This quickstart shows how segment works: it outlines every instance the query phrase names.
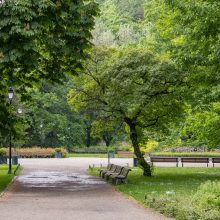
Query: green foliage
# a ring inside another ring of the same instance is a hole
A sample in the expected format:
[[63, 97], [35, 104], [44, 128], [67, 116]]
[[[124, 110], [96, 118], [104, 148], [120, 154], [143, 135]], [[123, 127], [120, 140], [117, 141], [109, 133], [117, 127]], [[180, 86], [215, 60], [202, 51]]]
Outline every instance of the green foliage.
[[[207, 182], [201, 185], [196, 193], [193, 197], [193, 203], [197, 204], [196, 205], [195, 212], [198, 212], [200, 216], [199, 217], [201, 218], [208, 219], [215, 219], [217, 220], [219, 218], [220, 210], [220, 182], [218, 181], [210, 182], [212, 181], [207, 181]], [[206, 217], [204, 218], [204, 214]]]
[[55, 148], [55, 152], [60, 153], [61, 153], [62, 149], [60, 148]]
[[[168, 55], [175, 62], [179, 69], [188, 71], [188, 92], [186, 94], [188, 99], [188, 103], [192, 108], [192, 112], [186, 115], [186, 122], [182, 125], [184, 128], [181, 134], [176, 136], [177, 140], [180, 136], [191, 137], [183, 143], [207, 148], [215, 148], [219, 146], [219, 139], [217, 134], [219, 129], [218, 124], [219, 113], [212, 107], [212, 103], [219, 102], [219, 40], [219, 26], [220, 18], [219, 14], [220, 3], [216, 0], [211, 1], [207, 0], [195, 1], [191, 0], [185, 1], [175, 1], [146, 0], [145, 5], [146, 25], [147, 23], [151, 34], [146, 37], [143, 45], [151, 48], [160, 53]], [[177, 129], [181, 132], [181, 129]]]
[[184, 125], [181, 132], [183, 136], [191, 136], [188, 140], [188, 142], [193, 142], [198, 145], [201, 144], [207, 148], [209, 149], [218, 148], [220, 143], [219, 134], [220, 127], [219, 126], [220, 119], [219, 110], [219, 102], [214, 102], [216, 103], [211, 103], [208, 105], [200, 105], [200, 107], [195, 108], [195, 110], [190, 111], [187, 117]]
[[0, 132], [4, 134], [11, 130], [15, 133], [14, 125], [16, 121], [9, 121], [9, 108], [6, 102], [6, 95], [9, 87], [16, 89], [16, 94], [20, 94], [21, 101], [26, 101], [31, 96], [29, 88], [36, 86], [43, 78], [50, 82], [62, 82], [65, 78], [67, 74], [76, 74], [77, 70], [82, 68], [81, 62], [88, 56], [86, 51], [91, 45], [88, 38], [91, 38], [91, 30], [94, 25], [94, 18], [97, 14], [97, 4], [92, 1], [86, 1], [82, 0], [76, 1], [63, 0], [65, 1], [39, 0], [40, 1], [24, 0], [17, 1], [9, 0], [5, 0], [0, 3], [0, 70], [1, 74], [0, 87], [0, 120]]
[[138, 158], [142, 158], [142, 163], [148, 166], [145, 161], [140, 151], [139, 144], [143, 138], [144, 129], [163, 132], [166, 128], [170, 120], [175, 120], [182, 112], [184, 105], [181, 94], [179, 91], [183, 84], [185, 78], [185, 74], [177, 70], [172, 62], [162, 57], [157, 56], [152, 53], [141, 48], [125, 47], [116, 49], [96, 48], [91, 61], [85, 64], [86, 70], [78, 79], [80, 80], [75, 89], [70, 92], [68, 101], [78, 108], [96, 109], [100, 112], [98, 117], [107, 124], [111, 119], [120, 123], [126, 123], [129, 127], [130, 136], [135, 153]]
[[143, 37], [144, 33], [144, 28], [141, 22], [144, 18], [144, 0], [122, 0], [118, 1], [114, 0], [105, 0], [103, 1], [98, 1], [100, 8], [100, 17], [96, 21], [95, 29], [93, 32], [93, 43], [97, 46], [103, 45], [106, 46], [112, 46], [114, 47], [118, 45], [131, 44], [136, 43]]
[[176, 196], [175, 193], [168, 194], [165, 196], [156, 197], [152, 195], [148, 196], [146, 200], [147, 204], [151, 207], [171, 217], [175, 217], [175, 219], [180, 220], [188, 219], [197, 220], [218, 220], [220, 212], [220, 193], [219, 189], [220, 183], [217, 181], [208, 181], [200, 185], [200, 186], [194, 195], [186, 199], [181, 198], [180, 196]]
[[[3, 192], [7, 186], [12, 180], [14, 176], [15, 175], [11, 174], [9, 176], [8, 171], [8, 166], [6, 165], [0, 165], [0, 192]], [[14, 171], [14, 166], [12, 167], [13, 169]]]
[[75, 146], [80, 146], [84, 144], [85, 138], [84, 124], [81, 116], [77, 112], [72, 112], [67, 102], [66, 97], [68, 91], [71, 87], [71, 80], [64, 85], [58, 85], [55, 87], [46, 83], [43, 83], [39, 90], [32, 90], [32, 97], [33, 102], [30, 105], [25, 107], [27, 109], [25, 113], [27, 118], [26, 133], [27, 138], [24, 145], [29, 147], [36, 146], [50, 147], [63, 146], [70, 150]]
[[4, 149], [0, 149], [0, 157], [5, 156], [6, 156], [6, 151]]

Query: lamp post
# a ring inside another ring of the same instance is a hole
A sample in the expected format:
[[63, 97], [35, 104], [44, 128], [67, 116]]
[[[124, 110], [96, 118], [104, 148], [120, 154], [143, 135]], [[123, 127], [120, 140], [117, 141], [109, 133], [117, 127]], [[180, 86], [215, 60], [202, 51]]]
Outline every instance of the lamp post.
[[41, 149], [43, 146], [43, 131], [42, 133], [43, 124], [41, 122], [40, 127], [40, 139]]
[[[11, 118], [10, 120], [10, 130], [9, 135], [10, 135], [9, 139], [10, 137], [9, 148], [9, 167], [8, 174], [11, 174], [12, 172], [12, 151], [11, 153], [12, 149], [12, 138], [11, 123]], [[8, 91], [8, 96], [10, 105], [11, 105], [14, 93], [13, 88], [10, 87]], [[11, 117], [11, 115], [9, 116]]]
[[18, 112], [20, 115], [23, 111], [21, 107], [18, 108]]

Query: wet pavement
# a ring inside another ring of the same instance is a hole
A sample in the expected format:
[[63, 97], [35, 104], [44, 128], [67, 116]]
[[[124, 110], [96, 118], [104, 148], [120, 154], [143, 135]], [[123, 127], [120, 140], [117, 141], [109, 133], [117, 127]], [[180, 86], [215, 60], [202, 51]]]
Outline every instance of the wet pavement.
[[48, 190], [59, 191], [75, 191], [88, 190], [98, 188], [102, 185], [107, 184], [102, 180], [98, 179], [89, 175], [81, 173], [64, 172], [42, 171], [35, 171], [27, 174], [22, 175], [17, 178], [17, 182], [21, 184], [23, 187], [28, 188], [44, 188]]
[[[18, 220], [70, 220], [74, 219], [79, 220], [111, 220], [115, 218], [119, 220], [131, 220], [135, 219], [144, 220], [159, 220], [168, 219], [163, 216], [141, 206], [131, 199], [126, 198], [122, 195], [114, 190], [112, 186], [101, 179], [96, 177], [89, 176], [86, 171], [89, 166], [95, 166], [106, 165], [107, 162], [105, 158], [68, 158], [66, 159], [22, 159], [20, 162], [23, 168], [22, 174], [17, 178], [2, 197], [0, 197], [0, 219], [4, 219], [8, 218]], [[133, 159], [112, 159], [112, 163], [122, 165], [131, 164]]]

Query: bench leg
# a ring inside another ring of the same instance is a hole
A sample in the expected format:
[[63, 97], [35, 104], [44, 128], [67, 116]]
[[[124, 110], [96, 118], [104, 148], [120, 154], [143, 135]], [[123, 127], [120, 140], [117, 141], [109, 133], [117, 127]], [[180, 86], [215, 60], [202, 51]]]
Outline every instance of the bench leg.
[[207, 166], [208, 168], [208, 164], [207, 162]]
[[183, 166], [183, 161], [182, 163], [182, 168]]
[[213, 164], [213, 169], [214, 167], [214, 162]]

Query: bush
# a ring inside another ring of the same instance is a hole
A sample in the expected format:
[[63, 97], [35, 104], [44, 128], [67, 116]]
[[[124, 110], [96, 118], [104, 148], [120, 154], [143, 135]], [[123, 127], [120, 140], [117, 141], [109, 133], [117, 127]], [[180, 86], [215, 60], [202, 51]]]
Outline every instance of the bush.
[[201, 184], [197, 192], [192, 196], [188, 199], [180, 198], [176, 195], [174, 193], [165, 195], [155, 195], [153, 194], [146, 196], [146, 202], [148, 206], [157, 210], [161, 213], [168, 215], [166, 216], [174, 217], [178, 220], [220, 220], [220, 182], [214, 181], [215, 182], [207, 181], [205, 184]]
[[208, 181], [207, 182], [201, 185], [196, 193], [193, 197], [193, 203], [196, 204], [195, 209], [195, 213], [200, 217], [197, 219], [214, 220], [219, 220], [220, 218], [220, 182], [214, 181], [215, 182]]
[[0, 157], [6, 156], [7, 151], [3, 149], [0, 149]]
[[60, 148], [55, 148], [55, 152], [57, 153], [61, 153], [62, 151], [62, 149]]
[[[54, 148], [43, 148], [37, 147], [33, 147], [31, 148], [16, 148], [15, 154], [16, 153], [19, 157], [26, 158], [49, 158], [54, 157]], [[65, 149], [61, 148], [63, 153], [64, 157], [66, 156], [67, 152]], [[0, 149], [3, 150], [6, 152], [8, 152], [8, 149], [4, 148]], [[14, 155], [14, 152], [13, 153]]]

